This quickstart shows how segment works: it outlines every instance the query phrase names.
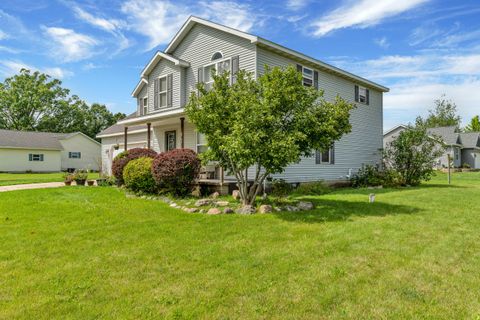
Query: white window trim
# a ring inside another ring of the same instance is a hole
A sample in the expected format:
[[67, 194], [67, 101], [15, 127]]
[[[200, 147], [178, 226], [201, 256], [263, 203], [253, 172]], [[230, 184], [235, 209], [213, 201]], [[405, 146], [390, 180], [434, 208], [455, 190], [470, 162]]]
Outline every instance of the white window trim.
[[[212, 54], [211, 59], [212, 62], [217, 62], [221, 59], [224, 59], [224, 55], [222, 51], [216, 51]], [[213, 56], [217, 53], [220, 53], [222, 57], [222, 58], [217, 59], [213, 60]]]
[[[43, 162], [44, 160], [44, 154], [33, 154], [29, 154], [29, 160], [33, 162]], [[30, 160], [30, 155], [31, 155], [31, 159], [33, 160]]]
[[[362, 86], [358, 86], [358, 101], [359, 103], [366, 104], [367, 102], [367, 88]], [[361, 93], [363, 90], [363, 96]], [[363, 97], [363, 102], [362, 100]]]
[[[215, 65], [215, 74], [219, 76], [218, 72], [219, 68], [218, 69], [218, 64], [227, 61], [229, 61], [230, 69], [232, 68], [232, 57], [228, 57], [228, 58], [219, 59], [207, 64], [202, 67], [203, 69], [204, 74], [203, 76], [204, 80], [204, 84], [208, 86], [209, 84], [213, 84], [214, 80], [213, 77], [209, 82], [205, 81], [205, 69], [210, 66]], [[231, 76], [233, 75], [230, 75], [230, 82], [231, 80]], [[230, 71], [232, 70], [227, 70]]]
[[[158, 77], [159, 81], [158, 104], [158, 108], [166, 108], [168, 105], [168, 75], [166, 75]], [[161, 82], [164, 77], [165, 79], [165, 91], [161, 91]], [[162, 94], [165, 94], [165, 104], [163, 107], [161, 104], [161, 98]]]
[[200, 133], [198, 132], [196, 132], [196, 150], [195, 150], [198, 155], [199, 153], [199, 147], [200, 147], [204, 146], [203, 147], [207, 146], [207, 144], [200, 144], [199, 141], [199, 137]]
[[[311, 80], [311, 84], [310, 87], [314, 87], [314, 74], [315, 70], [313, 68], [309, 68], [302, 65], [302, 83], [305, 87], [305, 82], [304, 80], [305, 78]], [[311, 75], [309, 75], [305, 74], [305, 69], [310, 70], [311, 70]]]
[[[142, 102], [141, 104], [142, 110], [142, 114], [145, 115], [148, 113], [148, 96], [146, 96], [142, 98]], [[147, 100], [147, 104], [145, 104], [145, 100]]]
[[[81, 159], [81, 152], [69, 152], [69, 159]], [[75, 156], [74, 158], [73, 154], [78, 154], [78, 156]]]
[[[328, 151], [329, 157], [328, 162], [323, 161], [322, 157], [323, 153], [323, 151], [322, 150], [318, 150], [315, 152], [320, 152], [320, 154], [319, 158], [320, 162], [315, 164], [318, 165], [333, 165], [332, 160], [332, 156], [333, 148], [329, 148]], [[316, 161], [316, 154], [315, 156], [315, 163]]]

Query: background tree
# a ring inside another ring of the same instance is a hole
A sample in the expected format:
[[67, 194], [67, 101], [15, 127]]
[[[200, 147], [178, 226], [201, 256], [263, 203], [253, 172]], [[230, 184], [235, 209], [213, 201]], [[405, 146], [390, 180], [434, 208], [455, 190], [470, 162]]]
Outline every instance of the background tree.
[[93, 138], [100, 131], [112, 125], [126, 115], [122, 113], [112, 114], [105, 106], [95, 103], [89, 106], [76, 95], [70, 95], [70, 91], [62, 87], [60, 81], [37, 71], [32, 73], [28, 70], [22, 69], [19, 74], [6, 79], [0, 86], [0, 128], [14, 130], [45, 131], [66, 133], [80, 131]]
[[429, 110], [429, 114], [425, 120], [420, 117], [417, 118], [417, 124], [420, 124], [428, 128], [441, 127], [454, 126], [458, 129], [460, 128], [461, 118], [457, 113], [457, 106], [452, 100], [446, 99], [445, 95], [442, 95], [441, 98], [434, 101], [435, 106], [434, 109]]
[[473, 117], [470, 122], [464, 129], [465, 132], [480, 132], [480, 119], [478, 115], [477, 115]]
[[[196, 126], [199, 132], [205, 134], [209, 148], [202, 156], [204, 160], [215, 160], [236, 178], [243, 205], [252, 205], [264, 181], [269, 175], [282, 172], [287, 165], [300, 161], [301, 156], [312, 156], [315, 149], [325, 150], [330, 148], [333, 142], [352, 130], [349, 121], [350, 112], [354, 106], [338, 97], [331, 103], [323, 99], [323, 92], [302, 86], [302, 76], [291, 66], [285, 69], [275, 68], [271, 69], [267, 68], [265, 72], [258, 80], [254, 80], [251, 74], [241, 71], [236, 74], [236, 82], [230, 86], [230, 78], [228, 73], [218, 76], [212, 73], [214, 83], [211, 90], [207, 91], [202, 83], [197, 86], [199, 94], [192, 93], [186, 111], [189, 118]], [[249, 177], [248, 168], [253, 168]]]
[[387, 170], [393, 170], [398, 174], [401, 185], [418, 185], [421, 181], [430, 179], [434, 172], [434, 168], [437, 158], [443, 154], [444, 150], [441, 139], [430, 136], [427, 132], [427, 128], [421, 125], [414, 126], [410, 126], [405, 130], [400, 133], [396, 139], [387, 145], [384, 151], [384, 162]]

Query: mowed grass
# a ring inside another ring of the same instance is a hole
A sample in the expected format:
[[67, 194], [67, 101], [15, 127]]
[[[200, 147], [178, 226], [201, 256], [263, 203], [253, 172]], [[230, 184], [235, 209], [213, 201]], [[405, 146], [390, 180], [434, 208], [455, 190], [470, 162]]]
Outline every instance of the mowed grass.
[[59, 182], [63, 181], [63, 172], [56, 172], [54, 173], [0, 173], [0, 186], [3, 186], [19, 184], [41, 183], [50, 182]]
[[[150, 318], [183, 319], [480, 319], [480, 173], [454, 174], [454, 184], [448, 187], [444, 175], [419, 188], [371, 190], [343, 189], [320, 197], [309, 197], [318, 207], [312, 212], [243, 216], [237, 215], [210, 216], [184, 213], [157, 201], [126, 198], [122, 189], [77, 187], [0, 193], [0, 318], [51, 319], [141, 319]], [[368, 195], [373, 192], [378, 196], [374, 204], [368, 204]]]

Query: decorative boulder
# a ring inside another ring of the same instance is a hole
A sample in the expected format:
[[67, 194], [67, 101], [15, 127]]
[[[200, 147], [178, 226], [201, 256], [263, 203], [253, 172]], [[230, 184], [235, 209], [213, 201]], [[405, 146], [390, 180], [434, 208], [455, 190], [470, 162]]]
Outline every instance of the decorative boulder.
[[193, 213], [198, 212], [198, 208], [186, 208], [183, 210], [189, 213]]
[[256, 210], [255, 209], [252, 205], [246, 205], [236, 210], [237, 213], [240, 214], [251, 214], [255, 213]]
[[234, 213], [234, 210], [228, 207], [226, 208], [224, 208], [223, 213], [227, 214], [231, 214]]
[[238, 190], [233, 190], [232, 195], [232, 197], [236, 200], [240, 199], [240, 191]]
[[298, 209], [303, 211], [310, 210], [314, 209], [314, 206], [312, 202], [300, 201], [297, 205], [297, 207]]
[[286, 205], [284, 208], [284, 210], [290, 212], [294, 211], [298, 211], [301, 210], [297, 207], [296, 206]]
[[265, 214], [266, 213], [270, 213], [274, 210], [273, 209], [271, 205], [261, 205], [259, 208], [259, 213]]
[[212, 208], [208, 210], [207, 214], [210, 215], [217, 215], [222, 213], [222, 211], [220, 209], [216, 208]]
[[221, 195], [217, 192], [215, 192], [211, 194], [211, 198], [215, 199], [219, 197]]
[[229, 202], [227, 201], [217, 201], [214, 203], [218, 206], [224, 207], [229, 205]]
[[211, 200], [209, 199], [200, 199], [195, 202], [195, 206], [197, 207], [210, 205], [211, 204]]

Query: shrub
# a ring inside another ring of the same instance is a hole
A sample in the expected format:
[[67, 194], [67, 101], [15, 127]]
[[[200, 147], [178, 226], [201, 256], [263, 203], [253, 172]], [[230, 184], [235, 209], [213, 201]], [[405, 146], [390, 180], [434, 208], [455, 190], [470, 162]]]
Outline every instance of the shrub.
[[151, 172], [151, 170], [153, 159], [148, 157], [142, 157], [137, 159], [131, 160], [125, 167], [123, 171], [123, 179], [127, 188], [135, 192], [152, 193], [156, 192], [156, 184]]
[[151, 149], [137, 148], [132, 148], [134, 149], [127, 150], [117, 155], [114, 159], [112, 163], [112, 173], [115, 178], [118, 185], [124, 184], [123, 175], [123, 171], [126, 165], [131, 161], [139, 158], [144, 157], [154, 158], [157, 153]]
[[152, 165], [152, 174], [158, 186], [167, 190], [168, 191], [180, 196], [184, 196], [188, 194], [192, 191], [193, 182], [197, 177], [199, 173], [201, 164], [197, 155], [193, 150], [187, 149], [175, 149], [173, 150], [158, 154], [155, 158]]
[[357, 188], [361, 187], [380, 186], [385, 186], [389, 187], [393, 186], [397, 186], [401, 184], [401, 177], [395, 170], [389, 169], [380, 170], [377, 166], [367, 165], [361, 168], [357, 173], [352, 176], [351, 181], [353, 187]]
[[469, 169], [471, 168], [470, 164], [466, 163], [463, 163], [462, 168]]
[[274, 179], [271, 184], [271, 194], [274, 196], [280, 197], [284, 197], [288, 195], [293, 191], [293, 185], [287, 182], [283, 179]]
[[295, 194], [302, 195], [321, 195], [329, 193], [333, 190], [329, 187], [322, 181], [316, 181], [314, 182], [309, 182], [301, 183], [294, 191]]

